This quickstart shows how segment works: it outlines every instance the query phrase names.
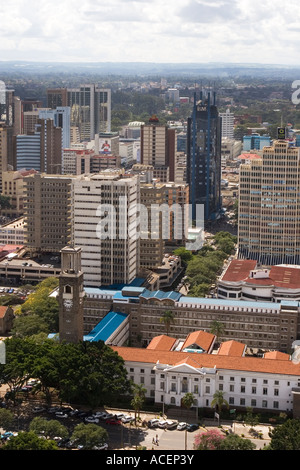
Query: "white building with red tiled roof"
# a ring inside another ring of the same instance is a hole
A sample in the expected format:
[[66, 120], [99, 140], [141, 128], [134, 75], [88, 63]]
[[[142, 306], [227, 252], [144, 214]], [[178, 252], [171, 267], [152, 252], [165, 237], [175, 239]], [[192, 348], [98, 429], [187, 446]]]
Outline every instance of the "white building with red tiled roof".
[[229, 299], [236, 299], [252, 301], [264, 301], [277, 302], [281, 300], [287, 300], [300, 301], [300, 266], [286, 265], [280, 265], [272, 266], [267, 268], [259, 266], [255, 260], [234, 259], [230, 263], [218, 282], [218, 298]]
[[169, 351], [166, 345], [166, 338], [164, 334], [164, 349], [159, 349], [163, 337], [154, 338], [148, 348], [112, 347], [123, 359], [130, 379], [137, 384], [143, 384], [147, 391], [145, 396], [158, 404], [180, 407], [182, 399], [186, 393], [190, 392], [195, 396], [194, 407], [203, 408], [210, 408], [215, 392], [222, 391], [225, 399], [229, 404], [230, 408], [245, 410], [249, 407], [256, 411], [265, 411], [277, 413], [284, 412], [294, 417], [300, 417], [300, 363], [287, 354], [274, 351], [267, 353], [262, 357], [245, 356], [246, 345], [233, 341], [224, 342], [216, 352], [209, 354], [199, 350], [187, 351], [183, 348], [176, 349], [176, 342], [171, 338]]

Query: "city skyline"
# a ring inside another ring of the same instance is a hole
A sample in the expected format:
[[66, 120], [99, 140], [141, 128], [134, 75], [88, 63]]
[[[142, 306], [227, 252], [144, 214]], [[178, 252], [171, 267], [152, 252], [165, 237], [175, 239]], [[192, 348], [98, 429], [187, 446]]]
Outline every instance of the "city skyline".
[[0, 50], [1, 60], [20, 60], [66, 62], [148, 62], [167, 63], [214, 62], [247, 63], [293, 65], [297, 56], [299, 41], [298, 35], [300, 14], [296, 0], [292, 0], [286, 6], [277, 0], [263, 2], [244, 0], [237, 1], [221, 0], [183, 0], [175, 5], [171, 0], [147, 2], [143, 0], [113, 0], [108, 3], [102, 0], [94, 2], [89, 0], [79, 1], [63, 0], [55, 5], [47, 0], [41, 2], [33, 1], [15, 0], [3, 6], [1, 12], [3, 25], [0, 35]]

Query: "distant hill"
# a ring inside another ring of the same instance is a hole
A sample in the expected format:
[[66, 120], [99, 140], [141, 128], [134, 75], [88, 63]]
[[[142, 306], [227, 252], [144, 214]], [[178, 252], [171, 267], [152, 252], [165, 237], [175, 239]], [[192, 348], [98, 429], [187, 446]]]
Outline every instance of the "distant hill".
[[142, 62], [115, 62], [81, 63], [37, 62], [21, 61], [0, 61], [0, 73], [15, 73], [19, 75], [29, 73], [44, 74], [75, 73], [113, 75], [129, 75], [133, 76], [162, 74], [166, 76], [168, 75], [201, 76], [249, 76], [262, 77], [275, 76], [279, 74], [280, 78], [300, 78], [300, 67], [295, 67], [283, 65], [261, 64], [219, 63], [164, 63]]

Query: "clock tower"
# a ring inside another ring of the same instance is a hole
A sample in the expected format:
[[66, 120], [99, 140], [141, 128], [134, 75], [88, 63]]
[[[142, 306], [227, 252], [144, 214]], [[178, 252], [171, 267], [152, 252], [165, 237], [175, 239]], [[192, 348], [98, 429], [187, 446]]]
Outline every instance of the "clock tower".
[[60, 342], [73, 343], [77, 343], [83, 340], [84, 331], [83, 322], [83, 300], [84, 296], [83, 279], [83, 273], [81, 269], [81, 247], [67, 246], [61, 250], [61, 273], [59, 277], [59, 334]]

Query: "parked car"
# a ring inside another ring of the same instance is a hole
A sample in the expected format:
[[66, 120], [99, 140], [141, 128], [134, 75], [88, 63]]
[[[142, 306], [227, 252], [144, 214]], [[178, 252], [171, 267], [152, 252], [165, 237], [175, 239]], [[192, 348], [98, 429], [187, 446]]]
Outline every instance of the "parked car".
[[108, 444], [106, 443], [103, 444], [98, 446], [95, 446], [91, 449], [94, 450], [107, 450], [108, 448]]
[[106, 417], [106, 413], [104, 412], [96, 412], [92, 415], [95, 417], [101, 419], [103, 416], [104, 414]]
[[121, 421], [123, 424], [132, 422], [133, 420], [134, 422], [134, 417], [133, 417], [129, 415], [126, 415], [122, 417], [121, 420]]
[[159, 420], [160, 419], [154, 419], [156, 418], [149, 420], [148, 423], [148, 427], [151, 428], [156, 428], [158, 426]]
[[164, 427], [165, 429], [168, 423], [168, 421], [166, 420], [160, 420], [158, 423], [158, 427], [163, 429]]
[[199, 429], [199, 425], [197, 424], [188, 424], [187, 427], [187, 431], [192, 432], [198, 429]]
[[120, 420], [123, 416], [124, 418], [124, 414], [122, 413], [118, 413], [114, 415], [115, 419]]
[[176, 421], [172, 421], [168, 420], [166, 427], [168, 430], [172, 430], [177, 428], [178, 422]]
[[121, 423], [121, 421], [114, 418], [111, 418], [106, 420], [106, 424], [116, 425], [120, 425]]
[[90, 423], [97, 423], [95, 424], [99, 423], [99, 419], [95, 417], [91, 416], [87, 416], [89, 417], [85, 417], [85, 422]]
[[68, 418], [68, 414], [60, 412], [56, 412], [58, 413], [55, 413], [55, 415], [57, 418], [61, 418], [63, 419]]
[[177, 430], [182, 430], [186, 429], [187, 425], [187, 423], [185, 422], [179, 422], [177, 426]]
[[45, 408], [44, 407], [40, 407], [36, 406], [38, 407], [34, 407], [32, 411], [34, 412], [32, 413], [39, 413], [45, 411]]
[[107, 413], [103, 415], [101, 419], [105, 420], [114, 418], [114, 415], [110, 413]]

